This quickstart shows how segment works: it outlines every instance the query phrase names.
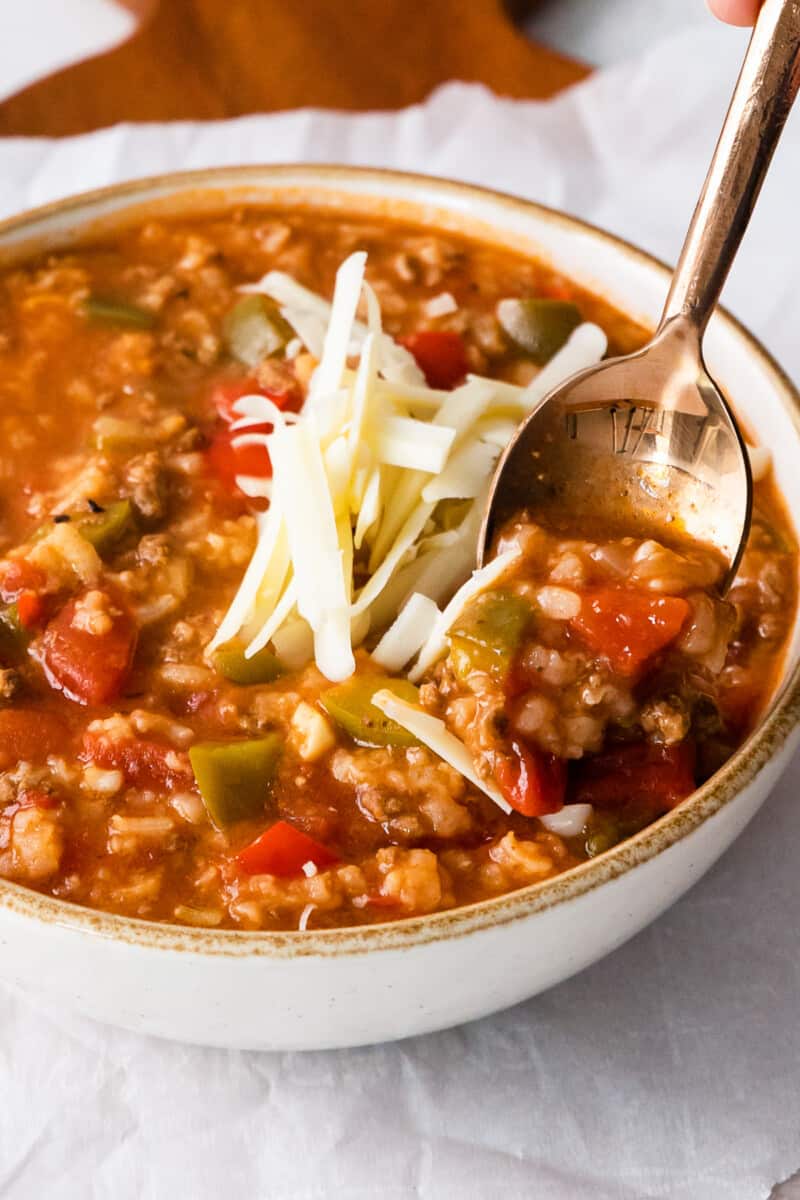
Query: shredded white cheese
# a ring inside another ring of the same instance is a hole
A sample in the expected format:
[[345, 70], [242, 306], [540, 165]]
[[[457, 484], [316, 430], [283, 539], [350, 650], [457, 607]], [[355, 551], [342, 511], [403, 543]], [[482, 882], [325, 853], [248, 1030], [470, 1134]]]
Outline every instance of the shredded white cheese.
[[320, 448], [308, 423], [300, 422], [295, 426], [275, 430], [269, 440], [276, 489], [281, 497], [290, 551], [298, 612], [308, 623], [314, 633], [315, 658], [321, 671], [332, 681], [343, 680], [351, 675], [355, 665], [350, 642], [349, 581], [345, 577], [332, 497], [329, 490]]
[[318, 906], [314, 904], [309, 903], [304, 908], [301, 913], [298, 924], [298, 931], [305, 931], [308, 927], [309, 919]]
[[474, 498], [485, 489], [487, 479], [491, 476], [500, 451], [499, 447], [482, 440], [466, 442], [462, 447], [454, 452], [447, 463], [434, 479], [423, 488], [422, 499], [426, 502], [435, 502], [443, 499]]
[[387, 416], [382, 422], [376, 436], [376, 456], [380, 463], [436, 474], [443, 470], [456, 435], [455, 429], [439, 426], [409, 417]]
[[427, 596], [417, 592], [410, 597], [399, 613], [395, 621], [385, 633], [372, 653], [373, 660], [389, 672], [396, 673], [402, 670], [418, 652], [431, 634], [440, 615], [440, 611], [436, 603]]
[[353, 615], [357, 615], [371, 605], [389, 581], [404, 555], [410, 551], [423, 530], [433, 511], [434, 505], [420, 504], [411, 514], [398, 534], [394, 544], [363, 588], [352, 607]]
[[523, 392], [520, 400], [526, 411], [533, 411], [549, 393], [576, 373], [601, 361], [607, 350], [607, 336], [599, 326], [591, 323], [583, 323], [574, 330], [565, 344], [541, 370]]
[[325, 337], [321, 359], [312, 379], [311, 395], [325, 395], [339, 388], [346, 363], [352, 330], [363, 284], [366, 255], [363, 251], [352, 254], [342, 265], [337, 273], [334, 296]]
[[[257, 544], [239, 588], [208, 650], [240, 636], [250, 657], [269, 644], [289, 668], [301, 667], [313, 655], [321, 672], [336, 682], [354, 671], [353, 649], [370, 633], [379, 639], [373, 654], [388, 670], [401, 670], [417, 654], [411, 677], [417, 680], [447, 647], [447, 631], [466, 602], [506, 571], [504, 558], [471, 576], [485, 495], [496, 460], [522, 418], [549, 389], [605, 353], [605, 335], [595, 326], [582, 324], [527, 388], [474, 375], [453, 391], [429, 388], [412, 355], [383, 331], [377, 296], [364, 279], [366, 254], [356, 251], [338, 270], [332, 304], [276, 270], [242, 289], [271, 296], [303, 345], [319, 360], [301, 414], [285, 413], [266, 397], [251, 394], [235, 402], [235, 445], [264, 445], [272, 463], [273, 477], [241, 476], [237, 482], [247, 495], [269, 499], [268, 511], [257, 514]], [[444, 500], [468, 501], [468, 509], [455, 529], [442, 529], [436, 507]], [[429, 315], [447, 315], [456, 303], [448, 292], [428, 301]], [[355, 317], [363, 297], [367, 322]]]
[[539, 819], [548, 831], [563, 837], [574, 837], [580, 834], [593, 814], [593, 805], [584, 803], [567, 804], [557, 813], [540, 816]]
[[298, 670], [307, 664], [313, 657], [314, 641], [313, 634], [307, 622], [296, 616], [292, 619], [291, 614], [276, 630], [272, 638], [272, 642], [275, 652], [282, 664], [289, 670]]
[[271, 499], [273, 491], [271, 479], [262, 477], [238, 475], [235, 478], [235, 483], [244, 494], [251, 498]]
[[400, 725], [466, 778], [471, 783], [490, 798], [507, 814], [513, 810], [494, 784], [481, 778], [475, 770], [472, 757], [464, 743], [448, 730], [443, 722], [416, 705], [408, 703], [387, 690], [382, 690], [375, 693], [371, 701], [383, 714]]

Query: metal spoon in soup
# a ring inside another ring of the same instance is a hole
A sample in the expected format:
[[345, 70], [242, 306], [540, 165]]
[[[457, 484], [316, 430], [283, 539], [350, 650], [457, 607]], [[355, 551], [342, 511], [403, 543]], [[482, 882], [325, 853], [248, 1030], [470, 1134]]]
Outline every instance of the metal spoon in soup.
[[756, 24], [715, 152], [678, 262], [658, 329], [650, 342], [635, 354], [610, 360], [579, 374], [551, 393], [521, 426], [500, 460], [492, 484], [478, 550], [479, 565], [489, 556], [494, 536], [509, 516], [524, 508], [557, 526], [565, 518], [573, 529], [577, 521], [589, 537], [594, 526], [650, 535], [664, 541], [688, 537], [718, 549], [724, 560], [723, 591], [734, 577], [748, 533], [753, 497], [748, 455], [734, 416], [703, 361], [702, 338], [750, 217], [782, 128], [800, 85], [800, 0], [766, 0]]

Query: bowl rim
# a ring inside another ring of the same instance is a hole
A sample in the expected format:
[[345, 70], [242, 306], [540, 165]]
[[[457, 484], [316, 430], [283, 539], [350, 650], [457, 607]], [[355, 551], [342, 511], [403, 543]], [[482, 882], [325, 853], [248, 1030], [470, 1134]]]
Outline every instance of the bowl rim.
[[[0, 879], [0, 912], [58, 927], [77, 936], [85, 933], [150, 950], [207, 956], [273, 958], [336, 957], [424, 945], [506, 925], [576, 899], [646, 863], [693, 832], [734, 799], [784, 745], [800, 719], [800, 659], [782, 683], [756, 728], [725, 765], [679, 806], [616, 847], [553, 878], [487, 900], [436, 913], [380, 924], [307, 931], [247, 931], [181, 926], [95, 910], [49, 896], [8, 880]], [[391, 198], [386, 188], [418, 190], [419, 195], [409, 201], [421, 205], [432, 190], [440, 207], [448, 208], [447, 200], [484, 200], [498, 212], [528, 214], [602, 241], [631, 260], [668, 281], [672, 271], [663, 261], [596, 225], [540, 203], [487, 187], [413, 172], [333, 164], [285, 163], [214, 167], [148, 176], [71, 195], [0, 220], [0, 242], [43, 221], [80, 212], [103, 201], [144, 199], [146, 193], [174, 186], [176, 195], [203, 188], [231, 188], [237, 185], [288, 187], [301, 176], [342, 192], [343, 201], [354, 182], [376, 185], [373, 194]], [[721, 306], [715, 315], [745, 346], [769, 377], [800, 438], [800, 393], [773, 357], [739, 321]], [[450, 210], [455, 215], [470, 215], [458, 207]]]

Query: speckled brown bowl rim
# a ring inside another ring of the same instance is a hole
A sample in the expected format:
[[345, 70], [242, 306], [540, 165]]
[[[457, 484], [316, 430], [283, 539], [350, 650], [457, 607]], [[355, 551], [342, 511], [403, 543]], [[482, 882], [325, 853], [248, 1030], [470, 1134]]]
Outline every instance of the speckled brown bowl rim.
[[[429, 915], [383, 924], [321, 931], [255, 932], [204, 929], [166, 924], [92, 910], [36, 892], [6, 880], [0, 880], [0, 908], [21, 917], [154, 950], [237, 957], [326, 957], [407, 948], [462, 936], [512, 922], [577, 898], [641, 865], [682, 840], [741, 793], [785, 743], [800, 719], [800, 660], [782, 684], [757, 728], [720, 771], [681, 805], [627, 841], [557, 877], [493, 899]], [[488, 224], [469, 210], [470, 200], [484, 200], [500, 211], [534, 214], [551, 223], [592, 236], [667, 279], [672, 272], [663, 262], [596, 226], [543, 205], [491, 189], [414, 173], [344, 166], [299, 163], [216, 168], [168, 173], [81, 193], [0, 221], [0, 240], [25, 232], [26, 227], [49, 217], [80, 213], [88, 205], [106, 200], [133, 200], [140, 194], [173, 184], [184, 197], [188, 188], [234, 189], [244, 187], [296, 188], [298, 174], [342, 195], [341, 211], [347, 213], [348, 184], [356, 209], [368, 191], [353, 192], [354, 181], [373, 182], [380, 198], [388, 198], [386, 188], [395, 185], [409, 208], [430, 206], [423, 193], [435, 191], [437, 205], [466, 222]], [[772, 381], [800, 439], [800, 395], [784, 371], [758, 341], [727, 310], [719, 310], [722, 321], [748, 345], [748, 349]], [[408, 188], [419, 188], [417, 198], [405, 196]], [[507, 241], [500, 226], [498, 241]], [[257, 203], [255, 195], [243, 203]], [[221, 197], [221, 208], [231, 204]]]

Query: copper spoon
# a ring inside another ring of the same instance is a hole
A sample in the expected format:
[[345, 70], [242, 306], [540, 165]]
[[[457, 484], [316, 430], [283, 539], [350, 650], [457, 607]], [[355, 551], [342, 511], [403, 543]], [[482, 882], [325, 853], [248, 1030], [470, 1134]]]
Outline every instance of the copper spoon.
[[747, 451], [733, 414], [703, 362], [702, 337], [746, 228], [786, 118], [800, 86], [800, 0], [764, 0], [654, 337], [643, 349], [583, 371], [549, 394], [522, 424], [499, 461], [492, 483], [478, 547], [479, 566], [489, 556], [493, 537], [506, 519], [523, 508], [551, 520], [566, 516], [590, 535], [595, 526], [671, 540], [671, 535], [687, 535], [718, 550], [724, 559], [722, 590], [733, 580], [748, 534], [752, 503], [752, 483]]

